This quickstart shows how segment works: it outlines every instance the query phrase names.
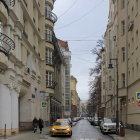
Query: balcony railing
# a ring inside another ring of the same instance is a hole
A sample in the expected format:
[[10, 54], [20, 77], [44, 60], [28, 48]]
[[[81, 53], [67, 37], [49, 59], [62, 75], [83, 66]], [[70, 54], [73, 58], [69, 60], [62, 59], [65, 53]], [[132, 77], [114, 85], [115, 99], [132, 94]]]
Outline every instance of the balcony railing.
[[45, 36], [45, 40], [48, 42], [52, 43], [53, 39], [52, 41], [53, 35], [51, 34], [46, 33]]
[[15, 49], [15, 44], [13, 40], [6, 35], [0, 32], [0, 51], [4, 53], [5, 55], [9, 55], [10, 53], [11, 48], [12, 50]]
[[57, 22], [57, 17], [53, 12], [49, 11], [46, 10], [45, 17], [47, 19], [48, 19], [54, 23]]
[[12, 6], [12, 8], [15, 4], [15, 0], [0, 0], [0, 2], [2, 2], [7, 10], [9, 10], [9, 7]]
[[46, 80], [46, 88], [50, 88], [55, 89], [56, 84], [57, 86], [56, 82], [48, 80], [47, 82]]
[[46, 57], [46, 65], [54, 65], [54, 61], [53, 58], [49, 57]]

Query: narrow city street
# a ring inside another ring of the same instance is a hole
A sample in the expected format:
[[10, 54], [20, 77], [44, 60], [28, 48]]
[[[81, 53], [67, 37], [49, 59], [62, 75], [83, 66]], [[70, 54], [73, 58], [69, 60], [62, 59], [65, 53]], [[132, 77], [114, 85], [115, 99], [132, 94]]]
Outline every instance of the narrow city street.
[[[89, 125], [91, 124], [87, 121], [89, 120], [82, 120], [78, 121], [76, 125], [72, 127], [73, 132], [72, 137], [60, 136], [51, 137], [49, 134], [49, 130], [48, 128], [47, 130], [48, 132], [45, 132], [45, 134], [45, 135], [39, 134], [39, 132], [35, 133], [31, 132], [26, 132], [18, 134], [15, 136], [13, 136], [6, 139], [9, 140], [112, 140], [112, 138], [111, 137], [107, 135], [103, 135], [100, 131], [99, 127], [97, 126]], [[48, 134], [46, 135], [46, 133]], [[2, 140], [4, 140], [3, 138]]]
[[73, 133], [72, 138], [79, 139], [83, 139], [98, 140], [98, 139], [101, 140], [99, 139], [104, 140], [112, 140], [109, 136], [105, 135], [103, 135], [100, 131], [99, 127], [97, 126], [90, 125], [90, 123], [86, 120], [80, 120], [73, 128]]

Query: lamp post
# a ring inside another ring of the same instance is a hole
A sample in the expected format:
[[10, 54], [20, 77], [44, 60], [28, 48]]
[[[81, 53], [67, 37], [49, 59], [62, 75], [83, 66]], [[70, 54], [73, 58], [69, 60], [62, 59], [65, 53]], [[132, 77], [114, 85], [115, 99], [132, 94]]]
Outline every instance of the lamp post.
[[118, 59], [116, 58], [112, 59], [110, 59], [110, 63], [108, 68], [110, 69], [114, 67], [113, 66], [111, 62], [112, 61], [116, 61], [116, 73], [117, 71], [116, 76], [116, 82], [117, 80], [116, 87], [116, 96], [117, 100], [116, 105], [116, 133], [119, 134], [119, 115], [118, 102]]

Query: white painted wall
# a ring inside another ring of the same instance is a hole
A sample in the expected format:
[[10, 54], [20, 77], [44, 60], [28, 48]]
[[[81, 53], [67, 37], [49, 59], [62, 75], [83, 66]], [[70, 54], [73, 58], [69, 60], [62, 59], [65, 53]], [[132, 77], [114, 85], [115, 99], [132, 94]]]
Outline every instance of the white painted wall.
[[18, 96], [19, 96], [16, 91], [13, 90], [11, 93], [11, 111], [12, 109], [11, 114], [11, 120], [12, 118], [11, 123], [11, 127], [14, 128], [18, 128], [18, 124], [19, 120], [18, 115]]
[[7, 129], [11, 129], [11, 97], [10, 92], [7, 86], [0, 84], [0, 129], [4, 129], [5, 123], [7, 128]]

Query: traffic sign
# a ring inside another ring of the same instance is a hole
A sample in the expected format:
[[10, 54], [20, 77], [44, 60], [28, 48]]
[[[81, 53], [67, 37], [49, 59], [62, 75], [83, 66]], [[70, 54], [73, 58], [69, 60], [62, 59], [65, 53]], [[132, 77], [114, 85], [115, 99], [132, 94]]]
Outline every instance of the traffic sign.
[[140, 99], [138, 102], [138, 106], [140, 107]]
[[136, 100], [140, 100], [140, 92], [136, 92]]
[[48, 102], [46, 101], [41, 101], [41, 108], [47, 108], [48, 104]]

